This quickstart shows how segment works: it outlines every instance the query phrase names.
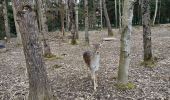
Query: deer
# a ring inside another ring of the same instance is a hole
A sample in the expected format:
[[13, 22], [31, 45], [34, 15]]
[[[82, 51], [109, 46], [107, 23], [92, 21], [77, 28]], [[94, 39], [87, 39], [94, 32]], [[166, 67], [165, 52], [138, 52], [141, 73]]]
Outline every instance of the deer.
[[94, 89], [96, 92], [97, 87], [98, 87], [96, 75], [96, 71], [100, 70], [99, 69], [100, 61], [100, 54], [99, 49], [101, 45], [102, 44], [93, 44], [93, 50], [91, 51], [86, 51], [83, 53], [83, 57], [84, 61], [86, 64], [88, 68], [89, 69], [90, 69], [91, 78], [93, 81]]

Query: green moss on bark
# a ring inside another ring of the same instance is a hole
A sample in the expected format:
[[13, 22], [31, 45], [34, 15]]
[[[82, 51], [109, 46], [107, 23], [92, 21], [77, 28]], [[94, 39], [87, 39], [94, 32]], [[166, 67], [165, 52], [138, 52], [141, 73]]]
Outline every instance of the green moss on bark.
[[136, 87], [137, 86], [133, 83], [130, 82], [126, 84], [120, 83], [115, 84], [115, 86], [118, 88], [116, 89], [124, 90], [135, 89]]

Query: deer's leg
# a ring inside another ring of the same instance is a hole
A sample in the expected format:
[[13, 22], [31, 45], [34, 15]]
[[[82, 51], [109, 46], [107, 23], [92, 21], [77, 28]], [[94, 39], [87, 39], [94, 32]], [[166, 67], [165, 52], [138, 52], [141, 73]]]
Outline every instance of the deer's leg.
[[98, 88], [97, 81], [96, 77], [95, 72], [92, 72], [92, 78], [94, 86], [94, 90], [96, 91], [97, 89], [96, 90], [97, 86]]

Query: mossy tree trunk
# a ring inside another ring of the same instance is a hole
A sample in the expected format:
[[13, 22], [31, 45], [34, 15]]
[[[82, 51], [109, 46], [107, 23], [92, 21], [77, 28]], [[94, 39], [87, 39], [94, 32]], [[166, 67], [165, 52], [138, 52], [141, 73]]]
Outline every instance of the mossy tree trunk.
[[14, 2], [20, 3], [19, 8], [17, 11], [17, 20], [21, 34], [22, 39], [23, 49], [25, 56], [27, 70], [29, 81], [29, 93], [28, 100], [52, 100], [51, 92], [51, 88], [49, 84], [49, 81], [47, 76], [47, 72], [45, 66], [45, 64], [43, 58], [42, 49], [40, 44], [39, 35], [39, 31], [38, 27], [37, 18], [35, 10], [33, 10], [32, 4], [29, 3], [29, 0], [24, 0], [26, 1], [20, 0], [14, 0]]
[[142, 0], [141, 5], [142, 9], [141, 7], [142, 13], [142, 17], [143, 31], [143, 41], [144, 55], [144, 62], [152, 61], [152, 50], [151, 35], [150, 20], [150, 0]]
[[103, 0], [103, 4], [104, 14], [106, 21], [106, 22], [108, 29], [108, 36], [113, 36], [114, 35], [112, 31], [112, 26], [111, 28], [110, 20], [108, 14], [105, 0]]
[[85, 16], [85, 40], [86, 44], [89, 44], [89, 36], [88, 29], [89, 31], [89, 26], [88, 13], [88, 0], [84, 0], [84, 4]]
[[123, 12], [122, 21], [122, 28], [121, 39], [120, 54], [119, 64], [118, 77], [118, 83], [127, 84], [128, 82], [128, 72], [130, 61], [130, 50], [131, 46], [130, 41], [132, 29], [132, 25], [133, 13], [133, 4], [134, 0], [124, 0]]
[[10, 36], [11, 38], [10, 33], [10, 29], [8, 17], [7, 4], [7, 0], [4, 0], [3, 3], [3, 11], [4, 19], [5, 29], [7, 40], [8, 41], [10, 41]]
[[76, 23], [75, 18], [76, 20], [75, 6], [75, 0], [69, 0], [68, 3], [69, 8], [70, 12], [69, 10], [70, 13], [70, 17], [71, 29], [72, 38], [71, 43], [72, 44], [74, 45], [77, 44], [76, 31]]

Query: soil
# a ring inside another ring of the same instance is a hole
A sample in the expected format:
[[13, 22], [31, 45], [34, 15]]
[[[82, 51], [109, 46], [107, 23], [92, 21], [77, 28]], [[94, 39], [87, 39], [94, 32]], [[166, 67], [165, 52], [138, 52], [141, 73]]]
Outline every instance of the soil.
[[[71, 45], [69, 39], [59, 37], [58, 32], [48, 33], [49, 40], [52, 52], [57, 58], [45, 59], [46, 67], [54, 95], [60, 100], [170, 100], [170, 26], [166, 25], [159, 25], [161, 26], [152, 27], [152, 44], [153, 54], [157, 59], [157, 64], [152, 68], [148, 68], [140, 65], [143, 60], [143, 38], [142, 27], [134, 27], [131, 38], [131, 59], [129, 71], [129, 82], [135, 83], [136, 88], [128, 90], [119, 90], [115, 85], [117, 82], [117, 76], [119, 61], [120, 38], [120, 34], [118, 34], [118, 29], [113, 29], [114, 33], [115, 33], [114, 38], [110, 41], [102, 41], [107, 35], [107, 30], [97, 31], [89, 31], [90, 37], [90, 44], [102, 43], [100, 50], [101, 59], [100, 64], [100, 68], [97, 74], [98, 84], [97, 91], [93, 91], [93, 85], [92, 81], [90, 77], [90, 71], [86, 66], [83, 60], [82, 55], [84, 51], [88, 50], [92, 50], [92, 47], [85, 45], [84, 40], [84, 32], [80, 32], [80, 38], [77, 45]], [[16, 40], [14, 37], [9, 44], [8, 42], [7, 52], [0, 52], [0, 100], [26, 100], [28, 93], [28, 79], [26, 71], [26, 66], [22, 46], [16, 44]], [[68, 38], [70, 34], [67, 33]]]

